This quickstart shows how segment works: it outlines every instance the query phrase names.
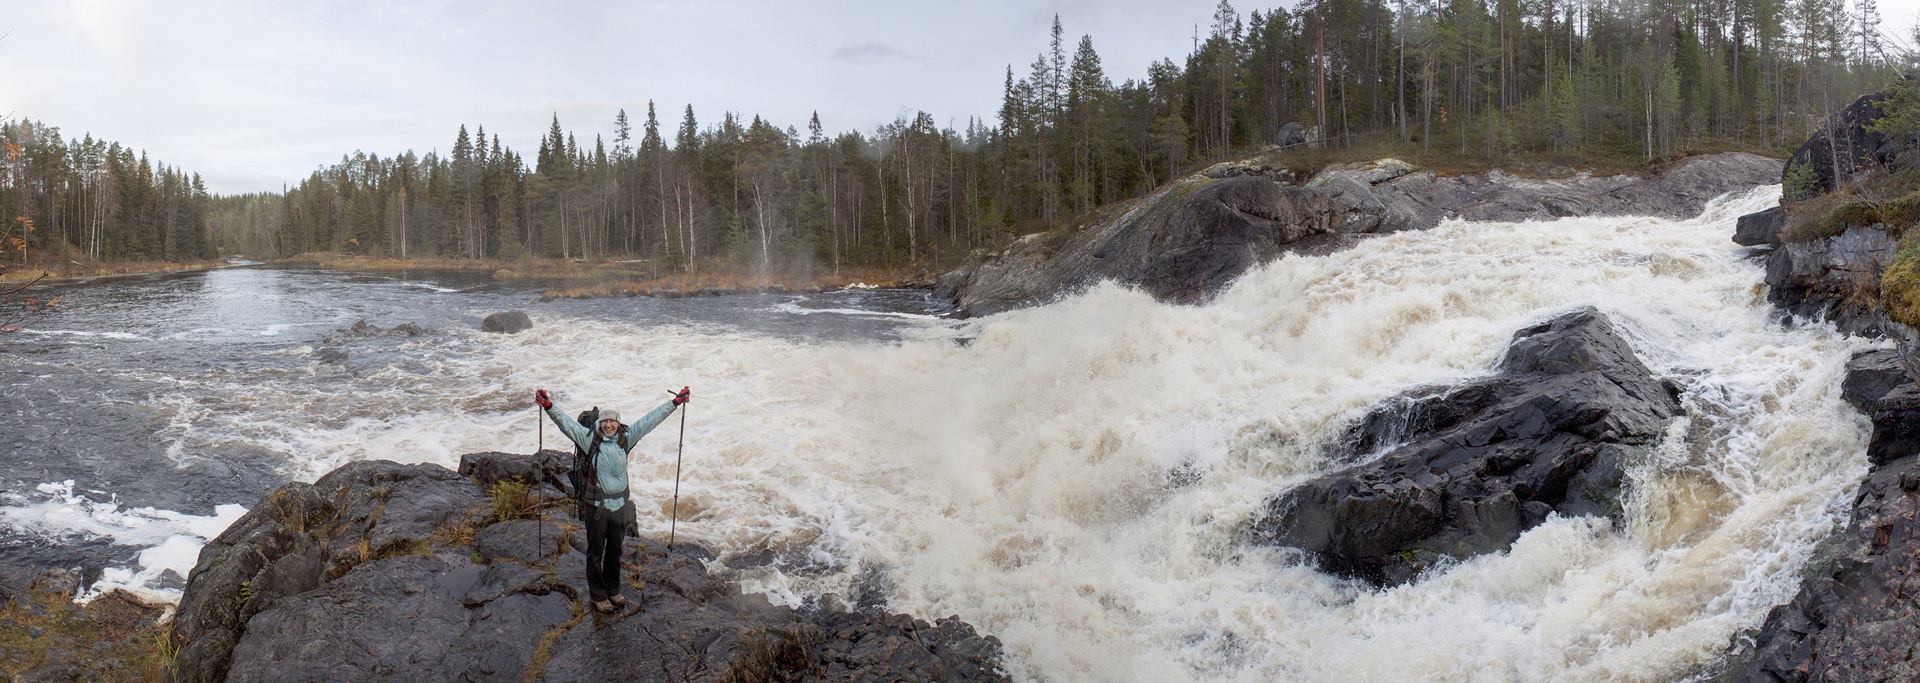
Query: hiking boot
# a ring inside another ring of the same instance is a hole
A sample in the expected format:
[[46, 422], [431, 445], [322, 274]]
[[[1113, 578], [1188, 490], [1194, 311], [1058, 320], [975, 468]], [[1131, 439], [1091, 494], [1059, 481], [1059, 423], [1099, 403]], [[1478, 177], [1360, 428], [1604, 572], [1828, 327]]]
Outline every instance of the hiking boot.
[[627, 598], [626, 600], [623, 595], [616, 594], [609, 599], [615, 608], [626, 608], [628, 604]]
[[594, 608], [601, 613], [611, 613], [615, 611], [614, 604], [606, 600], [599, 600], [592, 603]]

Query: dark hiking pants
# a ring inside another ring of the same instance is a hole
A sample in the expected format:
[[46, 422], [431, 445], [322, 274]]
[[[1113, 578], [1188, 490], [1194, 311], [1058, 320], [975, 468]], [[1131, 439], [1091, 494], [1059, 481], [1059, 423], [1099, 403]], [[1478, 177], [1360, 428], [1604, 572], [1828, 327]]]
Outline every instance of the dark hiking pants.
[[596, 602], [609, 599], [620, 592], [620, 562], [626, 532], [623, 513], [593, 507], [585, 522], [587, 534], [586, 565], [587, 580], [592, 600]]

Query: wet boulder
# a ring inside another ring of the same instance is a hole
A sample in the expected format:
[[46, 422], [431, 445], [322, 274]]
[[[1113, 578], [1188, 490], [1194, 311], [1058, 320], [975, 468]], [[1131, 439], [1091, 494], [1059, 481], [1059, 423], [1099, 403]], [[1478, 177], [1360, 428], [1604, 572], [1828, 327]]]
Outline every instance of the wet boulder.
[[182, 646], [175, 662], [182, 681], [220, 680], [250, 619], [283, 599], [309, 591], [369, 558], [404, 553], [426, 547], [441, 529], [469, 526], [485, 516], [487, 502], [483, 493], [457, 474], [433, 465], [407, 465], [385, 461], [361, 461], [344, 466], [312, 484], [294, 482], [275, 490], [201, 550], [174, 621], [175, 638]]
[[485, 332], [503, 333], [512, 334], [531, 329], [533, 325], [528, 315], [523, 311], [516, 310], [490, 314], [483, 319], [481, 329]]
[[1342, 222], [1336, 206], [1326, 195], [1260, 175], [1244, 175], [1245, 169], [1217, 169], [1218, 178], [1199, 173], [1147, 197], [1105, 209], [1078, 232], [1037, 234], [1018, 240], [999, 256], [976, 262], [940, 278], [935, 295], [952, 298], [967, 315], [984, 315], [1041, 302], [1108, 279], [1139, 288], [1164, 301], [1191, 303], [1204, 300], [1250, 268], [1287, 252], [1316, 249], [1341, 238], [1333, 233]]
[[1842, 389], [1844, 398], [1872, 421], [1872, 433], [1867, 452], [1869, 462], [1875, 466], [1885, 465], [1920, 452], [1920, 384], [1916, 384], [1905, 364], [1900, 350], [1886, 349], [1860, 352], [1850, 359]]
[[1348, 440], [1355, 463], [1275, 495], [1249, 530], [1253, 542], [1304, 549], [1324, 570], [1381, 585], [1405, 583], [1431, 567], [1509, 548], [1520, 535], [1554, 513], [1619, 518], [1625, 463], [1634, 452], [1658, 442], [1670, 419], [1682, 414], [1673, 387], [1653, 378], [1606, 316], [1588, 307], [1517, 332], [1494, 377], [1452, 387], [1417, 390], [1388, 401], [1351, 427]]
[[1735, 233], [1732, 239], [1735, 243], [1745, 246], [1777, 246], [1781, 243], [1780, 232], [1784, 229], [1786, 215], [1783, 207], [1776, 206], [1762, 211], [1741, 216], [1737, 220]]
[[457, 472], [488, 488], [499, 481], [515, 481], [526, 484], [546, 484], [558, 489], [565, 489], [566, 474], [572, 468], [572, 454], [561, 450], [547, 449], [532, 455], [492, 452], [462, 454]]

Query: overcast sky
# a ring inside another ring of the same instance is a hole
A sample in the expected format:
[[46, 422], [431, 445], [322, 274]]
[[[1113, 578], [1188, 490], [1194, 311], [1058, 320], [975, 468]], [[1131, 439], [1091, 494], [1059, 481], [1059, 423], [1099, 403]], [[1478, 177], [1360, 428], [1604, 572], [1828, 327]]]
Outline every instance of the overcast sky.
[[[1207, 24], [1218, 0], [982, 0], [930, 3], [907, 0], [594, 2], [588, 1], [308, 1], [0, 0], [0, 116], [26, 117], [145, 150], [155, 159], [201, 174], [215, 193], [274, 191], [357, 149], [379, 154], [450, 149], [459, 125], [480, 126], [529, 158], [554, 115], [585, 144], [610, 131], [616, 111], [626, 108], [637, 130], [651, 98], [669, 138], [689, 102], [704, 128], [728, 111], [762, 115], [783, 126], [802, 127], [816, 109], [829, 132], [871, 128], [903, 111], [923, 110], [959, 129], [971, 115], [990, 119], [998, 108], [1006, 65], [1020, 77], [1047, 42], [1051, 18], [1058, 12], [1071, 44], [1089, 33], [1112, 80], [1141, 77], [1152, 60], [1188, 54], [1195, 24]], [[1880, 0], [1889, 29], [1906, 35], [1920, 0]], [[1274, 6], [1241, 0], [1240, 12]]]

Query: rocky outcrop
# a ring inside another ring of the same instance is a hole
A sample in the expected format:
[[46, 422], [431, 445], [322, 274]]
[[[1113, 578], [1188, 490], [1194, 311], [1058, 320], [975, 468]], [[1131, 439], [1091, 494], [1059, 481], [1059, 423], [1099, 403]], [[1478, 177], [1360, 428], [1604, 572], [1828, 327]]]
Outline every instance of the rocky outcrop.
[[999, 253], [982, 255], [940, 279], [937, 293], [953, 300], [961, 315], [984, 315], [1051, 300], [1106, 279], [1137, 287], [1164, 301], [1189, 303], [1203, 300], [1252, 267], [1291, 252], [1319, 253], [1344, 248], [1371, 234], [1431, 228], [1444, 219], [1510, 221], [1590, 215], [1647, 215], [1683, 217], [1697, 214], [1710, 199], [1730, 191], [1778, 181], [1779, 161], [1749, 154], [1729, 153], [1691, 158], [1652, 178], [1576, 176], [1549, 180], [1519, 178], [1501, 172], [1443, 177], [1394, 159], [1329, 167], [1299, 186], [1280, 157], [1261, 156], [1216, 165], [1139, 199], [1106, 208], [1071, 229], [1027, 236]]
[[571, 506], [559, 487], [569, 454], [549, 450], [533, 457], [494, 453], [463, 456], [460, 475], [437, 466], [371, 461], [349, 464], [312, 484], [288, 483], [203, 549], [175, 619], [177, 679], [184, 681], [355, 680], [489, 681], [1006, 680], [998, 670], [999, 644], [954, 618], [930, 623], [880, 611], [798, 611], [775, 606], [706, 571], [707, 551], [681, 540], [670, 552], [659, 539], [633, 538], [624, 558], [630, 608], [604, 616], [585, 606], [584, 531], [563, 512]]
[[534, 327], [528, 315], [523, 311], [516, 310], [490, 314], [483, 319], [481, 327], [482, 331], [489, 332], [513, 334]]
[[1775, 247], [1781, 245], [1780, 232], [1785, 229], [1786, 217], [1784, 207], [1776, 206], [1759, 212], [1742, 216], [1736, 221], [1736, 230], [1732, 241], [1743, 246], [1756, 246]]
[[1920, 384], [1916, 384], [1907, 362], [1912, 357], [1897, 350], [1887, 349], [1862, 352], [1850, 359], [1847, 376], [1843, 385], [1843, 394], [1847, 401], [1872, 421], [1872, 432], [1867, 453], [1870, 464], [1877, 468], [1920, 453]]
[[1165, 300], [1195, 301], [1220, 288], [1255, 264], [1287, 252], [1331, 244], [1340, 238], [1334, 232], [1342, 219], [1333, 202], [1325, 194], [1236, 170], [1218, 172], [1222, 177], [1196, 176], [1149, 197], [1107, 209], [1123, 212], [1115, 218], [1071, 234], [1047, 233], [1024, 237], [997, 259], [978, 261], [943, 277], [938, 286], [939, 295], [955, 299], [957, 309], [968, 315], [990, 314], [1034, 303], [1108, 279], [1139, 286]]
[[[1805, 187], [1794, 188], [1794, 179], [1789, 176], [1783, 191], [1789, 194], [1788, 199], [1797, 199], [1830, 192], [1867, 170], [1890, 164], [1901, 150], [1897, 140], [1867, 128], [1883, 115], [1879, 105], [1886, 97], [1881, 93], [1871, 93], [1861, 97], [1847, 107], [1829, 116], [1828, 120], [1789, 158], [1786, 168], [1804, 167], [1810, 170]], [[1791, 196], [1796, 191], [1803, 193], [1802, 197]]]
[[1584, 308], [1517, 332], [1494, 377], [1452, 388], [1416, 391], [1388, 401], [1351, 428], [1347, 442], [1357, 463], [1287, 490], [1272, 500], [1250, 531], [1254, 542], [1305, 549], [1325, 570], [1382, 585], [1403, 583], [1444, 562], [1505, 550], [1523, 533], [1554, 513], [1618, 518], [1626, 458], [1660, 439], [1669, 419], [1681, 414], [1674, 388], [1654, 379], [1602, 313]]
[[1913, 648], [1920, 640], [1920, 584], [1915, 584], [1915, 568], [1920, 566], [1920, 459], [1912, 456], [1920, 450], [1915, 398], [1920, 391], [1894, 350], [1860, 353], [1851, 360], [1844, 389], [1848, 401], [1873, 416], [1874, 429], [1869, 453], [1875, 469], [1853, 499], [1851, 517], [1844, 531], [1822, 544], [1807, 569], [1799, 591], [1789, 603], [1774, 607], [1749, 647], [1737, 649], [1720, 681], [1906, 681], [1920, 679]]
[[1876, 335], [1887, 333], [1889, 324], [1879, 305], [1879, 291], [1882, 274], [1897, 252], [1897, 240], [1878, 225], [1852, 226], [1840, 235], [1828, 238], [1784, 243], [1767, 255], [1765, 283], [1769, 286], [1768, 300], [1787, 314], [1810, 321], [1830, 321], [1843, 331], [1855, 334]]

